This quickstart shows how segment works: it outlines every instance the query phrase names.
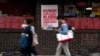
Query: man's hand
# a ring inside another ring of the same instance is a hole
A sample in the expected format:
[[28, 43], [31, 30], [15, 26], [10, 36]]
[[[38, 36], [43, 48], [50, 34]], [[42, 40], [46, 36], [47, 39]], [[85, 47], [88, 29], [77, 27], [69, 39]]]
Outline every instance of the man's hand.
[[58, 31], [58, 29], [54, 29], [54, 31]]
[[62, 28], [57, 28], [59, 29], [54, 29], [54, 31], [58, 31], [57, 32]]
[[26, 38], [27, 37], [30, 35], [26, 34]]

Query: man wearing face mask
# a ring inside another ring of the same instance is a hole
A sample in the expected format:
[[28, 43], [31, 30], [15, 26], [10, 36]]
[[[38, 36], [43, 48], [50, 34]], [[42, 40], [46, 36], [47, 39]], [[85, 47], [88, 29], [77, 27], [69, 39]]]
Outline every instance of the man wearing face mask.
[[[56, 31], [60, 34], [65, 35], [69, 34], [68, 33], [68, 25], [65, 21], [63, 17], [64, 16], [58, 16], [57, 19], [58, 19], [59, 27], [58, 29], [53, 29]], [[68, 45], [68, 42], [67, 41], [63, 43], [61, 42], [60, 41], [57, 47], [55, 56], [60, 56], [60, 54], [62, 49], [62, 47], [64, 51], [66, 56], [71, 56]]]

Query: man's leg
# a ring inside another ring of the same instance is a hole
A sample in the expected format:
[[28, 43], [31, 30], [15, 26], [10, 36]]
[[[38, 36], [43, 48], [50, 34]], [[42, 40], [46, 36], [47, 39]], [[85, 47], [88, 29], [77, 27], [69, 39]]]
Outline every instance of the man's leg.
[[31, 48], [31, 52], [36, 56], [38, 55], [36, 51], [35, 46], [34, 46], [32, 47]]
[[31, 56], [31, 47], [27, 47], [27, 55], [30, 56]]
[[57, 47], [55, 56], [60, 56], [62, 48], [62, 45], [64, 44], [60, 43], [59, 43]]
[[21, 56], [27, 56], [27, 53], [25, 48], [21, 48]]
[[63, 44], [63, 48], [66, 56], [71, 56], [68, 45], [68, 42], [67, 42]]

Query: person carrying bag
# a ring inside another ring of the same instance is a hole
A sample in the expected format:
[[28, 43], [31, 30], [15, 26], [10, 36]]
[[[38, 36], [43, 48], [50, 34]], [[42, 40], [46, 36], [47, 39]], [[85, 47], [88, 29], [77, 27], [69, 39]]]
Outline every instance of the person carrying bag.
[[63, 43], [68, 42], [73, 40], [73, 31], [72, 30], [68, 30], [68, 33], [66, 34], [59, 34], [61, 33], [56, 34], [57, 38], [58, 41]]
[[33, 36], [32, 39], [33, 40], [32, 43], [31, 51], [35, 56], [39, 55], [38, 54], [35, 47], [36, 46], [39, 44], [38, 37], [37, 33], [35, 31], [35, 27], [34, 26], [30, 26], [30, 31], [31, 31]]
[[69, 48], [68, 44], [69, 40], [73, 39], [73, 36], [69, 33], [71, 33], [73, 32], [68, 29], [69, 28], [67, 23], [65, 21], [63, 17], [64, 16], [58, 16], [57, 19], [58, 19], [59, 27], [58, 29], [53, 29], [59, 33], [56, 34], [57, 38], [57, 39], [59, 43], [56, 50], [55, 56], [60, 56], [62, 48], [63, 48], [64, 52], [66, 56], [71, 56], [69, 49]]

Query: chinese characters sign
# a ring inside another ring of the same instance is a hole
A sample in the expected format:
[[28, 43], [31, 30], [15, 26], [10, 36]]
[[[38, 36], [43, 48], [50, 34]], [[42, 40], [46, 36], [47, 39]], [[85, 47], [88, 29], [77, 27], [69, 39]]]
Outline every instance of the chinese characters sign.
[[100, 29], [100, 18], [65, 18], [67, 23], [73, 27], [75, 27], [75, 29]]
[[[25, 18], [28, 18], [26, 17], [22, 17], [12, 16], [2, 17], [1, 15], [0, 20], [0, 28], [8, 28], [21, 29], [21, 26], [24, 22]], [[32, 16], [31, 18], [33, 18]]]
[[46, 30], [51, 27], [58, 27], [58, 22], [56, 18], [58, 14], [58, 6], [56, 5], [41, 5], [41, 26], [43, 30]]

